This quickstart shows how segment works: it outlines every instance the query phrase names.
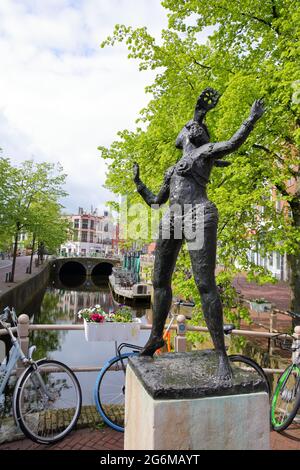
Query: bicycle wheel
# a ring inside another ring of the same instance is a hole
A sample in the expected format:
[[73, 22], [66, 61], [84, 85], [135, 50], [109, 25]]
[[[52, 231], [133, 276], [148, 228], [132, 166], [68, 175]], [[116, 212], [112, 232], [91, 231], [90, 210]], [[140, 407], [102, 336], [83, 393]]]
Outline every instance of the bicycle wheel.
[[64, 364], [54, 360], [39, 360], [35, 365], [28, 368], [20, 378], [15, 391], [13, 407], [16, 421], [25, 435], [34, 441], [39, 443], [48, 444], [56, 442], [64, 438], [75, 426], [81, 411], [82, 398], [80, 385], [74, 373]]
[[299, 387], [300, 379], [300, 371], [299, 366], [293, 364], [287, 368], [280, 377], [276, 386], [271, 406], [271, 423], [274, 430], [281, 431], [287, 428], [292, 422], [297, 412], [300, 405], [300, 391]]
[[125, 408], [125, 383], [126, 369], [129, 357], [138, 353], [130, 352], [132, 353], [125, 353], [119, 356], [114, 357], [105, 364], [97, 378], [94, 390], [94, 397], [97, 409], [106, 424], [118, 431], [123, 432], [124, 430]]
[[270, 397], [271, 391], [269, 381], [266, 374], [265, 373], [260, 365], [253, 360], [245, 356], [241, 355], [230, 355], [229, 357], [230, 361], [234, 363], [239, 367], [244, 370], [254, 372], [257, 376], [262, 378], [264, 380], [266, 388], [266, 391]]

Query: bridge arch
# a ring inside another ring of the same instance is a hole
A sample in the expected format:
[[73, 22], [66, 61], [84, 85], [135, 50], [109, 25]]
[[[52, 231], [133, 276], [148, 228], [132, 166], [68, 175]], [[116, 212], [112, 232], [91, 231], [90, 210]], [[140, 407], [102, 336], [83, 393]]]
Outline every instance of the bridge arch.
[[91, 272], [91, 276], [108, 276], [113, 273], [112, 272], [113, 264], [109, 262], [100, 262], [94, 266]]
[[60, 281], [64, 284], [69, 287], [75, 287], [81, 285], [84, 281], [86, 277], [87, 273], [85, 266], [81, 263], [77, 261], [67, 261], [60, 267], [59, 272], [59, 277]]

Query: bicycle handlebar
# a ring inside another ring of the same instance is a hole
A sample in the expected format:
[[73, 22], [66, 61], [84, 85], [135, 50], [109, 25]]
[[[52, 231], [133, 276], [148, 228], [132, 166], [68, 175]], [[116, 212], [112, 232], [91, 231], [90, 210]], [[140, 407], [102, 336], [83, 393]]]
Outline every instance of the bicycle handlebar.
[[[16, 312], [14, 308], [10, 309], [8, 306], [4, 308], [3, 313], [0, 314], [0, 321], [1, 321], [8, 324], [10, 327], [12, 322], [13, 325], [14, 324], [16, 325], [18, 320], [17, 317]], [[11, 323], [9, 323], [10, 321]]]
[[0, 319], [0, 323], [3, 327], [4, 328], [7, 330], [11, 328], [11, 327], [10, 323], [8, 323]]
[[300, 313], [291, 311], [289, 310], [287, 310], [287, 313], [292, 316], [292, 318], [299, 320], [300, 320]]
[[180, 301], [176, 301], [175, 300], [174, 305], [180, 305], [190, 307], [194, 307], [195, 305], [195, 303], [194, 302], [190, 302], [179, 300]]
[[[277, 346], [284, 350], [290, 351], [294, 352], [300, 349], [300, 344], [296, 346], [295, 345], [295, 339], [293, 335], [288, 333], [279, 333], [276, 335], [274, 335], [272, 339], [274, 339]], [[287, 339], [292, 340], [292, 343], [288, 344]]]

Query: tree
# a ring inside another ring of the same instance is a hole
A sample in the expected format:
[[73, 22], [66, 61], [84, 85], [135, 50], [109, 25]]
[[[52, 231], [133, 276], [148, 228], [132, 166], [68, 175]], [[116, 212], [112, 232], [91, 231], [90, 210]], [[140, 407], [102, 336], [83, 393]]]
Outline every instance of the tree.
[[13, 232], [12, 228], [7, 218], [7, 208], [9, 204], [10, 196], [10, 190], [9, 183], [13, 177], [14, 171], [11, 165], [9, 160], [2, 157], [0, 159], [0, 251], [10, 251]]
[[[240, 0], [233, 2], [226, 0], [163, 0], [162, 5], [169, 10], [168, 30], [162, 30], [162, 44], [158, 45], [145, 28], [133, 29], [123, 25], [116, 25], [114, 33], [103, 42], [102, 47], [125, 41], [129, 51], [129, 57], [140, 60], [140, 70], [157, 69], [156, 81], [146, 89], [154, 95], [147, 107], [142, 110], [137, 121], [138, 127], [134, 132], [124, 131], [118, 133], [119, 139], [108, 148], [100, 147], [102, 157], [110, 161], [106, 185], [116, 193], [127, 194], [132, 202], [136, 200], [131, 179], [132, 162], [136, 160], [144, 171], [143, 177], [151, 188], [158, 189], [164, 171], [177, 160], [179, 154], [173, 146], [177, 133], [191, 117], [199, 91], [209, 85], [223, 93], [218, 106], [206, 117], [213, 141], [227, 139], [239, 126], [254, 99], [264, 96], [267, 106], [267, 113], [240, 151], [228, 159], [233, 163], [230, 167], [214, 170], [209, 190], [210, 197], [216, 204], [220, 212], [219, 235], [219, 262], [229, 269], [234, 260], [253, 277], [258, 273], [261, 280], [269, 279], [263, 269], [253, 265], [247, 257], [247, 251], [255, 246], [264, 255], [273, 251], [288, 253], [291, 270], [292, 310], [300, 312], [300, 172], [299, 163], [300, 127], [300, 109], [297, 89], [300, 72], [300, 5], [297, 0]], [[274, 187], [274, 197], [285, 201], [289, 210], [277, 211], [271, 196]], [[199, 35], [207, 26], [212, 31], [206, 44], [199, 43]], [[295, 181], [294, 191], [289, 188], [290, 181]]]
[[29, 272], [31, 274], [33, 257], [36, 246], [39, 246], [39, 253], [41, 253], [41, 247], [46, 248], [48, 252], [53, 252], [67, 239], [69, 226], [70, 225], [67, 219], [62, 214], [62, 206], [56, 201], [47, 197], [49, 195], [43, 195], [38, 201], [31, 205], [29, 213], [27, 228], [31, 233], [32, 237], [31, 242], [31, 256], [29, 268]]
[[3, 200], [1, 211], [4, 222], [3, 227], [13, 234], [13, 250], [12, 273], [11, 281], [14, 282], [14, 277], [18, 243], [18, 239], [21, 231], [28, 231], [36, 218], [33, 210], [34, 206], [40, 204], [45, 201], [50, 205], [57, 202], [58, 198], [66, 195], [62, 187], [65, 181], [65, 176], [62, 172], [62, 166], [45, 163], [35, 163], [31, 160], [21, 163], [19, 167], [11, 167], [9, 160], [0, 159], [1, 164], [0, 168], [6, 176], [5, 181], [5, 186], [2, 190]]

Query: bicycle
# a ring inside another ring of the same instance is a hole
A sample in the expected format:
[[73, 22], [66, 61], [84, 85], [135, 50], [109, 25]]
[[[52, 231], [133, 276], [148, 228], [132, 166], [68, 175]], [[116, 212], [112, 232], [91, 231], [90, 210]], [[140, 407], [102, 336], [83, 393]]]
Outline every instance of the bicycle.
[[6, 322], [10, 316], [14, 324], [18, 323], [14, 309], [6, 307], [0, 317], [0, 325], [5, 328], [10, 338], [12, 346], [7, 357], [0, 366], [0, 397], [4, 394], [7, 385], [18, 360], [23, 363], [25, 370], [18, 379], [14, 391], [12, 403], [14, 420], [28, 438], [40, 444], [52, 444], [64, 438], [76, 425], [81, 409], [82, 397], [80, 385], [75, 375], [69, 367], [59, 361], [43, 359], [35, 361], [31, 358], [36, 347], [30, 346], [27, 357], [23, 352], [12, 330], [11, 324]]
[[[295, 339], [294, 336], [287, 333], [279, 333], [274, 339], [276, 344], [284, 350], [293, 351], [292, 362], [284, 371], [279, 378], [275, 389], [271, 404], [271, 424], [273, 429], [279, 432], [284, 430], [291, 424], [295, 417], [300, 406], [300, 341]], [[300, 320], [300, 314], [298, 313], [289, 311], [288, 313], [295, 319]]]
[[[137, 354], [141, 351], [142, 347], [136, 345], [125, 343], [121, 343], [116, 349], [116, 356], [108, 360], [101, 370], [96, 380], [94, 391], [94, 398], [97, 410], [105, 423], [117, 431], [124, 432], [125, 404], [125, 382], [126, 370], [129, 358]], [[242, 355], [231, 355], [229, 360], [244, 370], [251, 370], [257, 377], [262, 378], [265, 384], [265, 390], [270, 397], [270, 387], [269, 382], [265, 373], [261, 367], [257, 363], [251, 359]], [[230, 335], [235, 327], [233, 324], [224, 325], [224, 335]], [[171, 326], [174, 322], [175, 314], [171, 313], [171, 320], [165, 331], [169, 331]], [[123, 348], [128, 348], [132, 351], [122, 353]], [[179, 301], [174, 304], [179, 305], [183, 303]]]

